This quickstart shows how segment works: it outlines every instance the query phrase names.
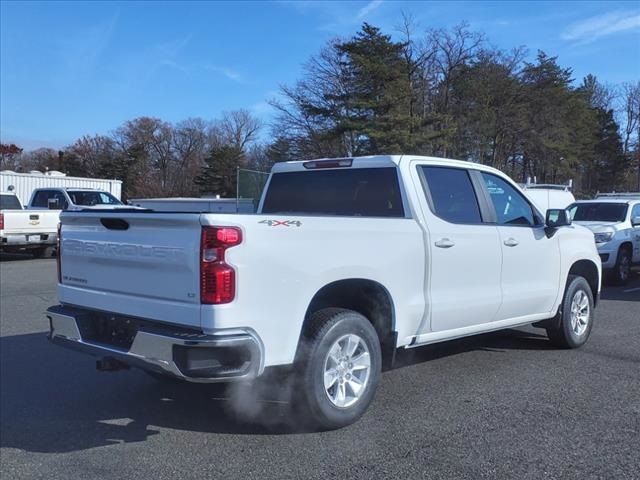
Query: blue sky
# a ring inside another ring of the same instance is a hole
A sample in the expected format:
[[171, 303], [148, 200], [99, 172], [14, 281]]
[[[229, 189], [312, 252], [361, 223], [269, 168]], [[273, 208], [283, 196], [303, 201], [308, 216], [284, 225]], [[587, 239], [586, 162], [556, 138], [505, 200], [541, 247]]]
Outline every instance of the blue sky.
[[640, 80], [640, 2], [523, 2], [412, 2], [374, 0], [358, 2], [147, 2], [140, 3], [94, 2], [2, 2], [0, 8], [0, 137], [3, 143], [14, 142], [28, 149], [44, 146], [59, 148], [86, 134], [107, 134], [128, 119], [148, 114], [173, 122], [192, 117], [215, 118], [223, 111], [245, 107], [268, 123], [271, 113], [266, 101], [276, 95], [279, 85], [290, 84], [300, 77], [302, 64], [332, 37], [353, 35], [364, 20], [391, 33], [400, 22], [402, 11], [412, 14], [422, 30], [435, 27], [449, 27], [466, 20], [473, 29], [483, 31], [491, 43], [504, 49], [526, 44], [532, 58], [538, 48], [559, 58], [560, 65], [573, 68], [577, 80], [589, 73], [610, 84]]

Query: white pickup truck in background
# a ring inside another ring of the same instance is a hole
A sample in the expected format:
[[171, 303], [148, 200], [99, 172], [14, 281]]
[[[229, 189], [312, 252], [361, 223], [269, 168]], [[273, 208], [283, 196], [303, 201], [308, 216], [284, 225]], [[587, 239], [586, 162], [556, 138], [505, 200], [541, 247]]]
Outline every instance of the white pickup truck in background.
[[110, 193], [101, 190], [88, 188], [40, 188], [34, 189], [30, 198], [27, 209], [43, 209], [56, 210], [79, 209], [91, 207], [101, 208], [118, 207], [124, 205], [121, 201]]
[[41, 211], [25, 210], [17, 196], [11, 193], [0, 193], [0, 251], [10, 253], [31, 253], [38, 257], [50, 257], [55, 249], [57, 238], [57, 229], [59, 221], [58, 211]]
[[252, 381], [269, 369], [288, 372], [296, 385], [294, 403], [322, 428], [336, 428], [357, 420], [371, 403], [380, 379], [382, 364], [392, 365], [395, 351], [501, 329], [533, 324], [546, 329], [552, 344], [566, 349], [582, 346], [589, 338], [600, 288], [600, 259], [590, 230], [573, 224], [565, 209], [548, 210], [546, 219], [512, 180], [495, 169], [469, 162], [405, 155], [288, 162], [274, 165], [256, 214], [173, 213], [144, 210], [89, 209], [62, 212], [58, 294], [60, 303], [47, 311], [52, 342], [97, 356], [99, 369], [108, 370], [137, 366], [155, 375], [195, 382]]
[[576, 202], [568, 208], [573, 221], [578, 224], [590, 229], [593, 233], [597, 248], [601, 258], [603, 271], [609, 281], [617, 285], [624, 285], [628, 282], [631, 275], [631, 269], [633, 265], [640, 265], [640, 193], [613, 193], [609, 194], [600, 194], [593, 200], [584, 200]]

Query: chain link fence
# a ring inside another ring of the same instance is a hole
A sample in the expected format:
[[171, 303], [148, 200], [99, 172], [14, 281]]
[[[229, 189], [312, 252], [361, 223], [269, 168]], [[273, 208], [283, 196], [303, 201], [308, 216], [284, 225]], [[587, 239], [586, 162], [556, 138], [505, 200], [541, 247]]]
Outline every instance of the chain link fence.
[[254, 170], [238, 168], [237, 171], [237, 202], [240, 203], [240, 200], [252, 200], [254, 212], [256, 210], [269, 175], [269, 173]]

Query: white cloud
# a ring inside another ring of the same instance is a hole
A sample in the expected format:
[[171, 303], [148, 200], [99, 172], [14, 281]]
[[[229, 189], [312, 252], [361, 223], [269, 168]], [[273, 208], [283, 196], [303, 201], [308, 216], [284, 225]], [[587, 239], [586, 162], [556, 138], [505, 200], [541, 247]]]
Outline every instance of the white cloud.
[[382, 0], [373, 0], [359, 10], [356, 16], [356, 20], [359, 21], [363, 20], [367, 15], [376, 9], [382, 4]]
[[[336, 34], [341, 34], [352, 31], [354, 27], [360, 24], [383, 4], [383, 0], [372, 0], [367, 2], [357, 1], [359, 2], [347, 1], [343, 2], [335, 1], [305, 1], [300, 0], [289, 2], [287, 1], [282, 3], [293, 8], [299, 13], [303, 15], [312, 15], [323, 22], [316, 28], [321, 31], [327, 31]], [[382, 26], [377, 18], [377, 25]]]
[[205, 65], [206, 69], [223, 75], [227, 78], [238, 83], [244, 84], [248, 83], [244, 77], [237, 71], [231, 68], [221, 66], [209, 65]]
[[636, 30], [640, 29], [640, 12], [620, 11], [616, 11], [592, 17], [576, 22], [571, 25], [561, 34], [561, 38], [565, 40], [581, 43], [589, 43], [599, 38], [617, 33]]

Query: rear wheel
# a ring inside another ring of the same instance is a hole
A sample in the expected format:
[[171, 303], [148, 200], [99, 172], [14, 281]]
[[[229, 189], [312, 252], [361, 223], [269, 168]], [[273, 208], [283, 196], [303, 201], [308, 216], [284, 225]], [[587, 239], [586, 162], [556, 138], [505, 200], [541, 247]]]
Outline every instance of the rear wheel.
[[54, 247], [50, 246], [48, 247], [41, 247], [34, 250], [33, 251], [33, 255], [37, 258], [51, 258], [54, 252]]
[[298, 365], [300, 371], [298, 381], [300, 395], [297, 400], [302, 412], [318, 427], [324, 429], [340, 428], [358, 420], [372, 402], [379, 382], [381, 370], [381, 351], [379, 338], [375, 330], [366, 317], [354, 311], [335, 308], [327, 308], [314, 313], [311, 318], [311, 326], [303, 337]]
[[629, 280], [631, 273], [631, 253], [628, 248], [624, 247], [619, 250], [615, 266], [610, 274], [612, 283], [616, 285], [626, 285]]
[[570, 275], [568, 279], [567, 286], [563, 302], [560, 323], [557, 327], [547, 328], [547, 333], [549, 338], [554, 345], [561, 348], [577, 348], [583, 345], [587, 340], [593, 327], [594, 311], [593, 295], [590, 286], [584, 277]]

